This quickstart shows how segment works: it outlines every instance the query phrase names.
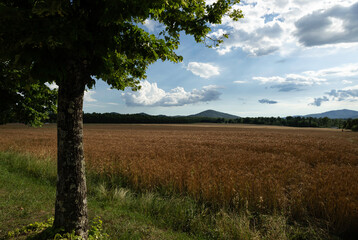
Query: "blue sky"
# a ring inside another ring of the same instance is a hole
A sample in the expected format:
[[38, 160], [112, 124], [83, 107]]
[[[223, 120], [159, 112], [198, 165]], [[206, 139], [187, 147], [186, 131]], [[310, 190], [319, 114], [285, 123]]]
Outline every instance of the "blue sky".
[[[221, 25], [212, 26], [212, 37], [228, 32], [229, 38], [219, 48], [213, 49], [206, 48], [203, 44], [197, 44], [191, 36], [181, 36], [181, 45], [177, 52], [184, 57], [184, 62], [177, 64], [160, 61], [150, 66], [147, 73], [147, 79], [141, 82], [142, 89], [137, 92], [112, 90], [101, 80], [97, 81], [96, 87], [85, 93], [84, 112], [97, 112], [140, 113], [174, 115], [187, 115], [211, 109], [241, 116], [283, 116], [314, 113], [340, 109], [358, 110], [358, 0], [259, 0], [245, 0], [236, 7], [243, 11], [245, 18], [236, 23], [225, 17]], [[158, 23], [148, 20], [142, 28], [154, 34], [158, 33], [162, 27]]]

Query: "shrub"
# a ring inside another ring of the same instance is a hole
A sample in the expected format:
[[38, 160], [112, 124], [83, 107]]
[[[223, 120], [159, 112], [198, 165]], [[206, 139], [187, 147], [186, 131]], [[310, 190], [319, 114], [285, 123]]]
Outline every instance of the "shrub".
[[[67, 239], [75, 240], [79, 240], [83, 238], [76, 236], [74, 232], [70, 233], [66, 233], [61, 229], [56, 229], [52, 227], [54, 219], [51, 218], [44, 222], [36, 222], [28, 225], [19, 229], [16, 229], [7, 233], [7, 239], [16, 239], [22, 236], [27, 236], [27, 240], [53, 240], [51, 239], [58, 240], [69, 240]], [[103, 232], [102, 224], [102, 220], [98, 217], [91, 222], [89, 231], [89, 235], [88, 240], [105, 240], [109, 239], [109, 235]]]

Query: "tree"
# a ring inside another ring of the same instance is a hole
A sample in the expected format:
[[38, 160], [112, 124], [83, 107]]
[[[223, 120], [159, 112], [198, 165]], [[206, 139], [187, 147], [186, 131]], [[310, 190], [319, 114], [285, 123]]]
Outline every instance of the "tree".
[[347, 119], [347, 120], [343, 126], [344, 129], [351, 129], [353, 131], [358, 131], [358, 118], [356, 119]]
[[0, 62], [0, 124], [14, 121], [37, 126], [41, 124], [43, 121], [48, 119], [50, 114], [56, 112], [57, 94], [57, 89], [51, 89], [48, 86], [26, 81], [27, 74], [26, 69], [19, 69], [21, 70], [12, 69], [9, 62]]
[[[93, 87], [96, 79], [101, 79], [109, 84], [112, 88], [120, 90], [130, 87], [134, 90], [140, 89], [139, 80], [144, 79], [147, 67], [158, 60], [178, 62], [183, 59], [174, 52], [179, 46], [181, 33], [192, 35], [196, 41], [205, 43], [209, 46], [217, 46], [227, 35], [214, 39], [208, 35], [212, 24], [220, 24], [224, 15], [236, 20], [242, 17], [241, 11], [233, 8], [240, 0], [219, 0], [211, 5], [207, 5], [204, 0], [154, 0], [148, 1], [130, 0], [0, 0], [0, 62], [10, 64], [15, 69], [25, 69], [28, 78], [21, 81], [44, 88], [45, 83], [54, 83], [58, 84], [58, 112], [57, 116], [58, 140], [58, 175], [54, 227], [62, 227], [69, 232], [74, 230], [77, 235], [87, 238], [87, 207], [85, 173], [82, 139], [83, 135], [83, 97], [85, 89]], [[162, 24], [163, 29], [157, 36], [148, 33], [141, 27], [148, 18]], [[7, 83], [12, 81], [6, 78], [1, 80]]]

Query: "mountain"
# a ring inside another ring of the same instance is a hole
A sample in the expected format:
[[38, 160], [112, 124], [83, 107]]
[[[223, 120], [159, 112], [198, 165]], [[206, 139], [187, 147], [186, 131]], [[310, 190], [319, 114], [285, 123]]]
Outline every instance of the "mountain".
[[196, 114], [190, 115], [188, 116], [191, 117], [205, 117], [218, 118], [233, 119], [240, 118], [237, 116], [225, 113], [212, 110], [207, 110]]
[[341, 110], [328, 111], [326, 112], [315, 114], [311, 114], [303, 116], [303, 117], [307, 117], [320, 118], [327, 117], [331, 119], [346, 119], [350, 118], [355, 119], [353, 118], [358, 118], [358, 111], [356, 111], [345, 109], [343, 109]]

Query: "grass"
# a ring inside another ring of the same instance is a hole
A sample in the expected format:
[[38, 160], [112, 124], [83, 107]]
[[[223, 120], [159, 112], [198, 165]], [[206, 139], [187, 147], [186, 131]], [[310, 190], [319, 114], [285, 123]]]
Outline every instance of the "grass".
[[7, 232], [39, 220], [39, 219], [44, 220], [52, 216], [54, 211], [53, 206], [54, 206], [53, 202], [55, 195], [55, 189], [52, 185], [47, 183], [40, 177], [29, 177], [27, 172], [22, 172], [18, 171], [14, 174], [13, 167], [5, 163], [3, 159], [8, 159], [10, 161], [18, 163], [23, 161], [22, 157], [15, 155], [0, 154], [0, 159], [0, 216], [0, 236], [4, 236]]
[[[214, 208], [198, 202], [187, 196], [172, 194], [164, 194], [154, 191], [139, 191], [125, 187], [126, 186], [121, 178], [114, 180], [89, 171], [88, 175], [89, 199], [89, 213], [91, 220], [96, 216], [102, 216], [104, 230], [114, 239], [262, 239], [337, 239], [332, 235], [328, 234], [327, 229], [316, 223], [299, 224], [288, 220], [285, 216], [279, 213], [271, 214], [260, 214], [248, 211], [233, 212], [223, 208]], [[36, 221], [44, 221], [55, 212], [53, 208], [55, 196], [55, 184], [56, 174], [54, 162], [50, 159], [41, 159], [28, 155], [23, 155], [16, 153], [0, 152], [0, 207], [1, 211], [0, 220], [0, 240], [9, 231]]]

